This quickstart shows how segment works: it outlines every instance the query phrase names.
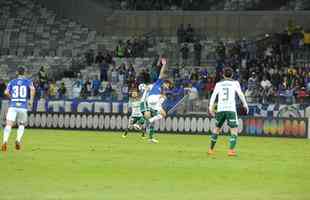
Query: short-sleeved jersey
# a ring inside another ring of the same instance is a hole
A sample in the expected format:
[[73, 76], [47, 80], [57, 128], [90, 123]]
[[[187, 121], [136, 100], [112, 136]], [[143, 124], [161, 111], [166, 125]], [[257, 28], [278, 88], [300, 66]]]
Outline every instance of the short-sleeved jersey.
[[229, 79], [225, 79], [225, 80], [218, 82], [215, 87], [214, 91], [211, 97], [210, 102], [209, 109], [212, 110], [213, 108], [216, 97], [218, 96], [217, 112], [225, 111], [229, 111], [236, 112], [236, 93], [237, 93], [244, 106], [247, 106], [244, 95], [241, 89], [240, 85], [238, 81], [231, 80]]
[[28, 100], [30, 96], [30, 89], [33, 88], [33, 84], [31, 80], [30, 79], [22, 78], [16, 78], [18, 79], [11, 80], [8, 85], [7, 88], [7, 90], [10, 95], [10, 102], [9, 107], [20, 108], [27, 109], [28, 101]]
[[130, 100], [129, 102], [129, 106], [131, 109], [132, 110], [131, 115], [133, 117], [142, 117], [143, 115], [141, 111], [141, 101], [137, 100]]
[[153, 85], [150, 91], [149, 92], [148, 96], [149, 94], [149, 96], [154, 95], [161, 95], [162, 87], [162, 86], [164, 82], [162, 79], [158, 79]]

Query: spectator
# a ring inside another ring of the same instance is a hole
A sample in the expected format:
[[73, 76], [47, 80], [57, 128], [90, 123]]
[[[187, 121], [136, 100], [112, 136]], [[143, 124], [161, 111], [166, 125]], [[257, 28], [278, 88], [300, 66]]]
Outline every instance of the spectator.
[[130, 78], [135, 77], [136, 73], [132, 63], [130, 63], [127, 71], [128, 73], [128, 77], [132, 77]]
[[62, 82], [58, 90], [58, 97], [61, 99], [66, 98], [66, 94], [67, 90], [65, 86], [65, 84], [66, 83]]
[[124, 45], [122, 41], [120, 40], [115, 50], [116, 56], [121, 58], [125, 56], [125, 54], [126, 50]]
[[307, 92], [305, 87], [302, 87], [299, 91], [298, 89], [297, 96], [297, 97], [299, 101], [299, 103], [304, 103], [305, 98], [309, 97], [308, 93]]
[[108, 80], [108, 76], [109, 64], [105, 61], [107, 60], [102, 60], [99, 65], [100, 71], [100, 81], [106, 81]]
[[43, 66], [41, 66], [41, 67], [38, 74], [40, 87], [43, 89], [45, 88], [47, 83], [48, 77], [46, 72]]
[[186, 42], [192, 43], [193, 41], [194, 43], [194, 30], [191, 25], [192, 24], [188, 24], [186, 31]]
[[95, 59], [95, 63], [98, 63], [99, 64], [103, 62], [105, 58], [104, 57], [102, 53], [103, 52], [98, 52], [98, 53]]
[[267, 102], [265, 101], [269, 101], [269, 99], [272, 94], [272, 85], [270, 81], [268, 80], [266, 75], [265, 75], [262, 80], [260, 84], [260, 85], [262, 88], [262, 94], [261, 92], [262, 102], [265, 103]]
[[43, 88], [41, 88], [40, 84], [41, 83], [37, 80], [34, 81], [35, 93], [35, 99], [39, 99], [43, 97]]
[[0, 110], [1, 112], [2, 104], [2, 99], [6, 98], [5, 97], [5, 94], [4, 93], [6, 89], [6, 85], [3, 79], [0, 79]]
[[104, 56], [104, 60], [105, 60], [107, 64], [114, 64], [112, 53], [113, 55], [113, 52], [109, 51], [106, 50], [103, 55]]
[[181, 23], [177, 30], [177, 39], [179, 44], [185, 42], [185, 38], [186, 34], [184, 27], [183, 23], [182, 25]]
[[89, 79], [87, 79], [84, 83], [82, 87], [81, 93], [81, 97], [83, 98], [87, 98], [87, 97], [91, 96], [91, 83]]
[[195, 44], [194, 45], [194, 65], [196, 66], [200, 66], [201, 60], [201, 56], [202, 46], [199, 41], [200, 40], [196, 40]]
[[58, 89], [56, 83], [56, 81], [54, 80], [50, 82], [48, 91], [49, 97], [49, 98], [53, 99], [57, 97], [57, 93]]
[[144, 69], [142, 69], [141, 73], [139, 75], [138, 79], [140, 83], [149, 83], [150, 81], [150, 76], [148, 72], [148, 70]]
[[199, 77], [199, 71], [198, 70], [200, 69], [196, 68], [194, 69], [192, 70], [194, 71], [192, 71], [190, 79], [193, 81], [198, 81]]
[[198, 92], [197, 88], [192, 85], [193, 84], [188, 84], [188, 86], [184, 89], [189, 93], [188, 104], [187, 102], [188, 108], [187, 110], [193, 111], [195, 101], [198, 99]]
[[72, 88], [72, 97], [75, 98], [79, 98], [81, 95], [82, 88], [83, 84], [83, 82], [79, 80], [76, 80], [73, 85]]
[[86, 62], [88, 66], [92, 65], [94, 62], [94, 51], [92, 50], [88, 50], [85, 54], [85, 56]]
[[101, 81], [97, 78], [99, 77], [95, 76], [91, 83], [91, 92], [92, 96], [97, 96], [99, 94], [99, 90], [101, 83]]
[[182, 55], [182, 66], [187, 66], [188, 63], [189, 51], [188, 45], [185, 43], [181, 49], [180, 50], [180, 51]]
[[116, 84], [118, 81], [118, 71], [115, 66], [112, 68], [111, 74], [111, 78], [112, 84]]
[[215, 87], [215, 85], [214, 78], [209, 76], [207, 79], [207, 84], [206, 82], [205, 89], [206, 97], [208, 100], [211, 96], [211, 94], [212, 94]]
[[248, 80], [248, 88], [252, 90], [253, 89], [254, 91], [257, 87], [257, 80], [258, 82], [256, 75], [255, 71], [254, 73], [253, 71], [252, 74], [250, 78]]

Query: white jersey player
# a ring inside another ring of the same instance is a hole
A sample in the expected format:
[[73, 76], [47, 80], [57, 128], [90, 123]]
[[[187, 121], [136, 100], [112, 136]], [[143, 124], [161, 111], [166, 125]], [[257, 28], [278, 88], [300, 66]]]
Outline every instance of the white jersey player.
[[[248, 106], [244, 95], [241, 89], [239, 82], [232, 79], [233, 75], [233, 70], [230, 68], [224, 68], [224, 79], [217, 83], [211, 97], [209, 107], [209, 111], [213, 117], [214, 115], [216, 119], [216, 127], [211, 136], [211, 143], [210, 148], [208, 152], [210, 154], [214, 154], [214, 147], [217, 140], [218, 135], [225, 121], [227, 121], [228, 127], [229, 125], [231, 135], [230, 140], [230, 145], [228, 155], [231, 156], [235, 156], [236, 154], [235, 148], [237, 139], [238, 129], [238, 121], [236, 105], [236, 94], [237, 94], [247, 112], [248, 112]], [[216, 97], [218, 100], [217, 104], [216, 115], [214, 109]]]

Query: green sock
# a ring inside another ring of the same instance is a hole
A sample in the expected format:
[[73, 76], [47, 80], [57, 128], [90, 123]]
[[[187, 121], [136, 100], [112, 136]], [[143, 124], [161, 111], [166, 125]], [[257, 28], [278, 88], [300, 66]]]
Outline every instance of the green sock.
[[218, 134], [212, 134], [211, 137], [211, 143], [210, 148], [213, 150], [216, 143], [217, 142]]
[[149, 138], [152, 139], [153, 139], [155, 132], [155, 130], [153, 126], [150, 126], [149, 129]]
[[236, 145], [237, 141], [237, 135], [231, 135], [230, 138], [230, 147], [228, 148], [233, 149], [234, 149]]

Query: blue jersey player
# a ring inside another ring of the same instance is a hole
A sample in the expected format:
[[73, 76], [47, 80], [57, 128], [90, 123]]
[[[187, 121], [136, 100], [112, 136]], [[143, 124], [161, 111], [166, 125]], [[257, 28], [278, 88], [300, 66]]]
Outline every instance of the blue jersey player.
[[167, 60], [163, 58], [162, 57], [161, 62], [162, 65], [159, 76], [157, 81], [150, 86], [145, 92], [147, 94], [145, 98], [146, 103], [148, 108], [144, 115], [147, 120], [147, 131], [149, 135], [150, 142], [155, 143], [159, 143], [157, 142], [159, 141], [154, 138], [155, 131], [154, 130], [154, 122], [163, 118], [167, 115], [166, 114], [165, 110], [162, 108], [162, 104], [166, 98], [163, 92], [164, 89], [168, 89], [170, 87], [171, 83], [169, 80], [165, 80], [166, 76], [167, 62]]
[[17, 72], [18, 78], [10, 81], [6, 88], [5, 93], [10, 99], [9, 106], [6, 118], [6, 125], [4, 129], [2, 151], [7, 151], [7, 147], [8, 141], [12, 127], [16, 121], [18, 125], [17, 136], [15, 144], [15, 147], [18, 151], [21, 147], [21, 140], [24, 133], [25, 125], [27, 121], [27, 109], [29, 104], [32, 105], [35, 93], [35, 89], [31, 80], [26, 78], [25, 77], [25, 70], [23, 67], [19, 67]]

